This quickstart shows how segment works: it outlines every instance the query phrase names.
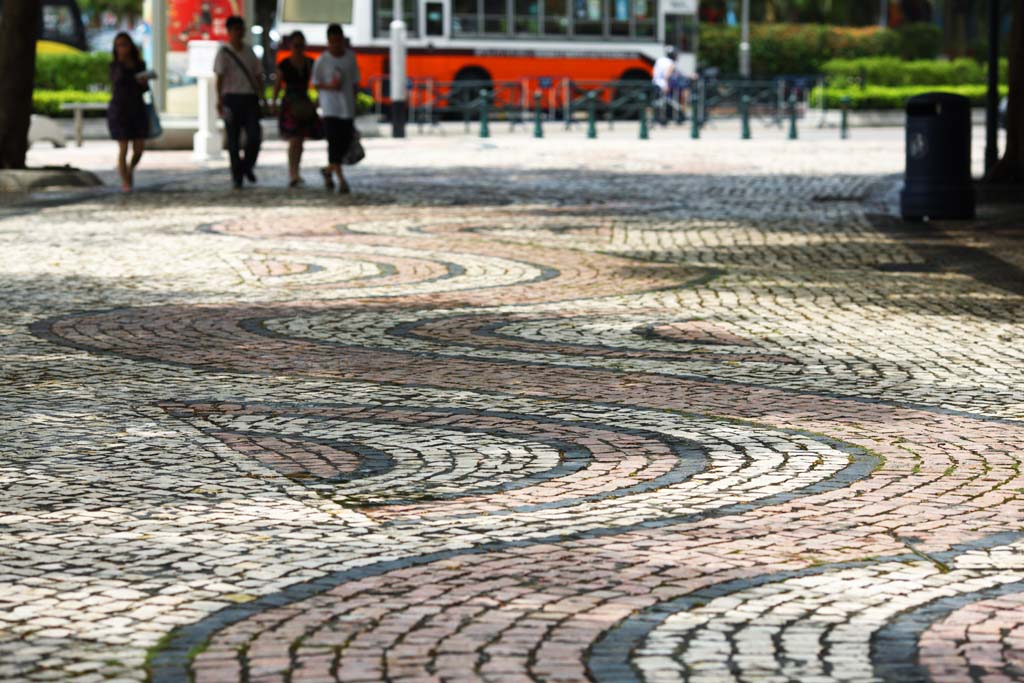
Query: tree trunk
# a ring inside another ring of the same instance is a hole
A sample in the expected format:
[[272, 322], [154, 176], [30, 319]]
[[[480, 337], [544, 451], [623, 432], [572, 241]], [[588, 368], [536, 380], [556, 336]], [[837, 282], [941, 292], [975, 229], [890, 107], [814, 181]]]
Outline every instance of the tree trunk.
[[1024, 7], [1020, 4], [1015, 3], [1012, 28], [1008, 52], [1009, 56], [1009, 92], [1006, 122], [1007, 128], [1006, 149], [1003, 157], [990, 173], [989, 180], [997, 182], [1007, 182], [1020, 183], [1024, 182]]
[[32, 97], [35, 69], [35, 57], [36, 41], [41, 19], [41, 6], [39, 0], [4, 0], [2, 17], [0, 17], [0, 107], [0, 169], [24, 169], [28, 143], [27, 139], [32, 107]]

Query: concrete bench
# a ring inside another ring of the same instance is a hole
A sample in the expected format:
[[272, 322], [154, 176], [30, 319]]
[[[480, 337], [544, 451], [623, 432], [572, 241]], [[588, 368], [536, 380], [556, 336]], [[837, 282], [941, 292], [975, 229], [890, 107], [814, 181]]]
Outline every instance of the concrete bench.
[[84, 102], [77, 102], [75, 103], [65, 103], [61, 105], [61, 111], [72, 111], [74, 116], [74, 133], [76, 145], [81, 147], [83, 143], [84, 113], [87, 111], [100, 111], [104, 112], [108, 109], [108, 104], [95, 102], [90, 103]]

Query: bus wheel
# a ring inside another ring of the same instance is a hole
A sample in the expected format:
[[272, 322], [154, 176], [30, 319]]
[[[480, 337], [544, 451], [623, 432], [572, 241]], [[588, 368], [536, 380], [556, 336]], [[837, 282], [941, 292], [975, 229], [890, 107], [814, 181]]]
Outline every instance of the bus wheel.
[[465, 108], [471, 105], [479, 96], [479, 90], [484, 89], [491, 90], [494, 86], [490, 75], [484, 68], [472, 66], [464, 68], [457, 72], [451, 87], [448, 99], [448, 105], [450, 112], [458, 118], [462, 118]]
[[[617, 100], [624, 98], [635, 98], [639, 94], [647, 95], [652, 84], [652, 78], [651, 74], [641, 69], [629, 69], [619, 77], [620, 84], [614, 90], [613, 97]], [[615, 118], [622, 118], [637, 119], [639, 114], [639, 106], [630, 103], [620, 107]]]

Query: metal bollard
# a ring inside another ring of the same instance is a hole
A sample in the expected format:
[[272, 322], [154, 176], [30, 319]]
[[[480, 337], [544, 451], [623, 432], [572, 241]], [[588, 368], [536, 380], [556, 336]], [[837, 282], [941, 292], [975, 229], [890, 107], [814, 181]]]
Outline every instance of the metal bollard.
[[480, 125], [479, 138], [490, 138], [488, 117], [489, 115], [489, 104], [488, 91], [484, 89], [479, 90], [480, 104]]
[[596, 120], [596, 94], [593, 90], [587, 93], [588, 115], [588, 120], [587, 139], [593, 139], [597, 137]]
[[743, 95], [740, 100], [741, 108], [741, 139], [747, 140], [752, 138], [751, 133], [749, 115], [749, 111], [750, 99], [748, 95]]
[[649, 140], [649, 130], [647, 116], [647, 104], [646, 99], [643, 94], [637, 94], [637, 98], [639, 105], [639, 121], [640, 125], [639, 130], [639, 140]]
[[693, 139], [699, 139], [701, 126], [700, 119], [700, 114], [699, 91], [697, 87], [693, 87], [691, 95], [692, 116], [691, 117], [691, 128], [690, 137]]
[[840, 134], [840, 138], [845, 140], [849, 138], [848, 113], [850, 101], [850, 97], [843, 97], [841, 101], [841, 113]]
[[540, 90], [536, 90], [534, 94], [534, 125], [533, 138], [543, 138], [542, 117], [541, 102], [542, 94]]
[[788, 139], [793, 140], [798, 139], [797, 120], [797, 101], [795, 93], [791, 93], [789, 100], [789, 114], [790, 124], [789, 128]]

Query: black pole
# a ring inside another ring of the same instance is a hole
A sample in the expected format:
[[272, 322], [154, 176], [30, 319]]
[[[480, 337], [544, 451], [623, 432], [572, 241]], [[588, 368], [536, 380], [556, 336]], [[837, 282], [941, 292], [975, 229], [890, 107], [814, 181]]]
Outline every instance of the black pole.
[[999, 157], [998, 140], [999, 118], [999, 41], [1000, 33], [999, 18], [1000, 0], [989, 0], [988, 27], [988, 73], [986, 110], [986, 137], [985, 164], [986, 174], [992, 171], [998, 162]]

